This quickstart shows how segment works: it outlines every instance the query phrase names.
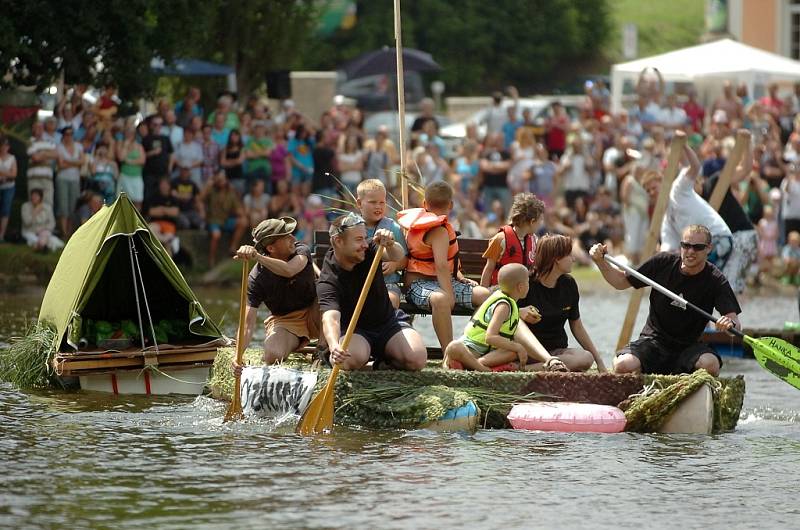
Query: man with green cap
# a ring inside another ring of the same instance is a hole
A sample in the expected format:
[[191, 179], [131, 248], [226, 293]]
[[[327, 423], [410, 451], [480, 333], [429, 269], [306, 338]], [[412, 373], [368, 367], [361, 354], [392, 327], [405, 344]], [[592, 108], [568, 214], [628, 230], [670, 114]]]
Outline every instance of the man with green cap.
[[271, 313], [264, 322], [266, 336], [264, 342], [264, 363], [271, 364], [282, 361], [288, 354], [319, 336], [319, 312], [316, 293], [316, 273], [310, 248], [304, 243], [297, 241], [293, 234], [297, 225], [296, 220], [290, 217], [263, 220], [252, 232], [254, 244], [241, 246], [237, 251], [236, 259], [247, 259], [256, 261], [249, 275], [247, 294], [248, 300], [245, 315], [244, 347], [249, 344], [256, 324], [257, 310], [263, 302]]

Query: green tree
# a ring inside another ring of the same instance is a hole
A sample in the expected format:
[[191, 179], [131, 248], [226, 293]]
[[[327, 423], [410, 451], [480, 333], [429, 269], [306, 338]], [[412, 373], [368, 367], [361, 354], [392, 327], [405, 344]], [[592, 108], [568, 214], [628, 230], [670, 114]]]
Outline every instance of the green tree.
[[[608, 0], [462, 0], [458, 2], [444, 2], [440, 0], [417, 0], [403, 3], [403, 45], [429, 51], [445, 70], [436, 76], [444, 80], [452, 93], [475, 93], [514, 83], [524, 90], [544, 87], [567, 78], [601, 60], [601, 50], [610, 32]], [[349, 31], [340, 31], [328, 38], [309, 40], [302, 66], [308, 68], [333, 68], [363, 52], [394, 43], [393, 15], [391, 2], [358, 1], [357, 25]]]
[[235, 66], [239, 93], [248, 94], [264, 83], [266, 73], [272, 70], [291, 69], [303, 42], [308, 38], [316, 21], [317, 9], [315, 0], [221, 0], [214, 2], [215, 6], [207, 21], [207, 25], [202, 33], [197, 34], [198, 55]]
[[102, 2], [91, 0], [73, 0], [58, 2], [43, 0], [1, 0], [0, 8], [0, 63], [8, 67], [6, 75], [0, 79], [0, 87], [19, 86], [35, 86], [40, 90], [54, 82], [63, 71], [67, 82], [86, 82], [98, 84], [111, 79], [117, 83], [123, 96], [132, 97], [149, 92], [154, 85], [154, 75], [150, 67], [151, 60], [157, 56], [168, 61], [188, 48], [193, 39], [192, 32], [186, 29], [204, 18], [210, 2], [193, 2], [189, 0], [109, 0]]

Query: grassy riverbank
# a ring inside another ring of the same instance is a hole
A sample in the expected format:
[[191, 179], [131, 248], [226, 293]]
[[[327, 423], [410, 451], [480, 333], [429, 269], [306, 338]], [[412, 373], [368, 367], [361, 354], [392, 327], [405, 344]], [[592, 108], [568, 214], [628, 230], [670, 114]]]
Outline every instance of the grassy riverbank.
[[5, 244], [0, 244], [0, 291], [14, 291], [22, 286], [37, 285], [46, 285], [55, 268], [61, 253], [57, 252], [39, 252], [25, 245]]

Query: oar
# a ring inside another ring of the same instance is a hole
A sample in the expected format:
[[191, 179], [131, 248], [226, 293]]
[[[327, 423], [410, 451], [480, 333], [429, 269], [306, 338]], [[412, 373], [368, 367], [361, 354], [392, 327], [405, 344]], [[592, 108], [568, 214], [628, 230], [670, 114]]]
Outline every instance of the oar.
[[[240, 294], [239, 319], [238, 331], [236, 345], [237, 351], [236, 360], [236, 364], [241, 366], [243, 362], [244, 347], [246, 296], [248, 280], [248, 260], [244, 259], [242, 263], [242, 273]], [[223, 422], [233, 421], [243, 418], [240, 391], [241, 375], [236, 373], [233, 391], [233, 398], [224, 418]]]
[[[301, 417], [296, 429], [297, 433], [304, 435], [317, 434], [332, 428], [333, 424], [335, 394], [334, 393], [335, 382], [339, 372], [339, 364], [334, 364], [326, 385], [311, 401]], [[343, 350], [347, 350], [374, 277], [383, 256], [384, 247], [379, 245], [369, 271], [341, 345]]]
[[[795, 346], [783, 340], [773, 337], [762, 337], [757, 339], [749, 336], [735, 328], [729, 328], [729, 332], [742, 338], [753, 350], [755, 358], [764, 369], [793, 386], [800, 389], [800, 350]], [[716, 322], [716, 318], [712, 315], [635, 270], [623, 264], [606, 254], [604, 257], [606, 261], [652, 287], [681, 305], [690, 308], [711, 321]]]

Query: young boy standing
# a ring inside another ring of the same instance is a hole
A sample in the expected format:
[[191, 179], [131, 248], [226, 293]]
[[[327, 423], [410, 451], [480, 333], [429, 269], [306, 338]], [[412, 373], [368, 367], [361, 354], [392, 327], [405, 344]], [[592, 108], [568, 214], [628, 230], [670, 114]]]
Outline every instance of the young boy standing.
[[456, 305], [471, 310], [482, 303], [489, 296], [489, 291], [472, 280], [464, 277], [460, 270], [458, 262], [458, 243], [456, 234], [448, 219], [452, 207], [453, 189], [447, 182], [437, 181], [426, 186], [422, 208], [409, 209], [398, 214], [398, 223], [409, 231], [406, 238], [408, 253], [405, 282], [408, 287], [406, 299], [421, 309], [431, 312], [434, 329], [443, 351], [452, 340], [452, 310]]
[[356, 190], [357, 198], [357, 205], [366, 224], [367, 237], [371, 239], [377, 229], [386, 229], [392, 232], [395, 241], [403, 247], [404, 257], [398, 261], [383, 261], [381, 265], [390, 300], [395, 309], [399, 308], [401, 297], [401, 290], [399, 286], [400, 278], [400, 272], [407, 266], [408, 258], [404, 255], [407, 251], [405, 238], [399, 225], [392, 219], [385, 216], [387, 191], [383, 183], [377, 179], [366, 179], [359, 183]]
[[533, 270], [536, 247], [536, 239], [534, 234], [540, 223], [545, 207], [544, 203], [532, 193], [519, 193], [514, 198], [510, 212], [510, 219], [509, 224], [502, 226], [498, 233], [490, 239], [488, 246], [482, 257], [486, 258], [487, 262], [482, 273], [480, 285], [487, 288], [498, 283], [498, 271], [504, 265], [510, 263], [518, 263], [524, 265], [529, 271]]
[[[468, 323], [463, 336], [449, 344], [445, 350], [443, 366], [448, 368], [457, 366], [456, 362], [461, 364], [464, 368], [479, 371], [489, 371], [495, 367], [517, 360], [522, 368], [527, 365], [528, 351], [524, 343], [517, 338], [516, 334], [520, 319], [520, 312], [516, 301], [527, 295], [529, 289], [528, 270], [524, 265], [513, 263], [502, 266], [498, 275], [500, 288], [492, 293], [481, 305]], [[552, 358], [542, 348], [533, 348], [533, 355], [549, 365], [553, 365]]]

